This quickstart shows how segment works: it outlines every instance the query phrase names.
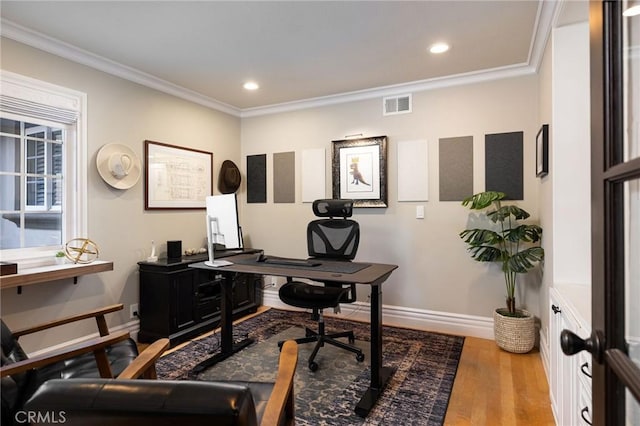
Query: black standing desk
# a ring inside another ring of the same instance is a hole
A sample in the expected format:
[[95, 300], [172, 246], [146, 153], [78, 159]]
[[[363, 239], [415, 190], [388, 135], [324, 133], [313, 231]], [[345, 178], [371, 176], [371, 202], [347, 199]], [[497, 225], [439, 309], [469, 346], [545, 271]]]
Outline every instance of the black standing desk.
[[[233, 261], [252, 259], [256, 255], [239, 255], [225, 258], [234, 264], [228, 266], [213, 268], [206, 266], [203, 262], [190, 265], [197, 268], [212, 269], [222, 272], [225, 277], [221, 290], [221, 295], [223, 300], [221, 324], [221, 336], [222, 344], [221, 353], [215, 356], [226, 358], [244, 347], [234, 347], [233, 340], [231, 310], [231, 288], [233, 280], [232, 273], [245, 273], [302, 278], [320, 281], [330, 281], [371, 285], [371, 306], [370, 321], [371, 337], [370, 341], [371, 349], [371, 383], [356, 406], [355, 411], [360, 417], [366, 417], [374, 406], [395, 369], [391, 367], [384, 367], [382, 360], [382, 297], [381, 286], [385, 282], [397, 265], [373, 263], [367, 262], [370, 266], [351, 274], [346, 274], [318, 271], [311, 267], [285, 267], [272, 264], [256, 263], [237, 263]], [[204, 366], [212, 365], [221, 359], [217, 359]]]

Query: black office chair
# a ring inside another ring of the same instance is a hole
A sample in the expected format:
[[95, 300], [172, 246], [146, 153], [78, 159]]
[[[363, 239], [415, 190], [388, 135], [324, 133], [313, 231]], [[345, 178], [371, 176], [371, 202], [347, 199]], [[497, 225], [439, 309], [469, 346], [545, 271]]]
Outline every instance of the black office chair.
[[[288, 276], [287, 281], [279, 290], [279, 297], [285, 303], [292, 306], [313, 310], [312, 318], [318, 321], [318, 332], [306, 327], [306, 337], [294, 340], [299, 344], [313, 342], [317, 343], [308, 360], [308, 366], [311, 371], [317, 371], [318, 365], [314, 360], [320, 348], [327, 343], [355, 353], [358, 362], [365, 360], [362, 350], [352, 345], [355, 341], [353, 331], [326, 334], [323, 313], [323, 309], [330, 308], [338, 309], [340, 303], [353, 303], [356, 299], [356, 283], [323, 282], [323, 286], [294, 281]], [[355, 257], [359, 243], [359, 224], [355, 221], [347, 218], [352, 216], [353, 200], [336, 199], [330, 200], [317, 200], [313, 202], [313, 211], [316, 216], [323, 218], [310, 222], [307, 227], [307, 233], [308, 253], [311, 258], [344, 261], [350, 261]], [[347, 337], [350, 345], [335, 339], [342, 337]], [[279, 342], [280, 347], [284, 342]]]

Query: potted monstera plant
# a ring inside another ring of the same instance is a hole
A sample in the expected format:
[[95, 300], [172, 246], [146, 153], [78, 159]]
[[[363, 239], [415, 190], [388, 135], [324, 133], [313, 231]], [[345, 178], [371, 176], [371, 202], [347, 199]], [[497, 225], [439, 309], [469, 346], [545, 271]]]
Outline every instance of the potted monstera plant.
[[534, 317], [524, 309], [516, 309], [516, 292], [517, 276], [528, 272], [544, 259], [544, 249], [540, 247], [542, 232], [541, 226], [521, 222], [529, 218], [530, 214], [518, 206], [501, 203], [506, 196], [503, 192], [487, 191], [468, 197], [462, 201], [462, 205], [472, 210], [485, 211], [488, 219], [492, 222], [492, 226], [484, 228], [464, 229], [459, 235], [467, 245], [472, 258], [479, 262], [499, 262], [503, 273], [506, 289], [506, 307], [496, 309], [494, 313], [494, 332], [497, 345], [510, 352], [523, 353], [530, 351], [535, 343], [535, 326]]

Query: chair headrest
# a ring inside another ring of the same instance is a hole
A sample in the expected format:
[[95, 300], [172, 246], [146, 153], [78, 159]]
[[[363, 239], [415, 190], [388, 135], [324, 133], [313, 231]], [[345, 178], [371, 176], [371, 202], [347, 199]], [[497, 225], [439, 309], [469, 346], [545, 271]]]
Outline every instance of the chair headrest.
[[314, 201], [312, 206], [314, 214], [318, 217], [342, 217], [344, 218], [351, 217], [353, 212], [353, 207], [354, 201], [350, 199], [321, 199]]

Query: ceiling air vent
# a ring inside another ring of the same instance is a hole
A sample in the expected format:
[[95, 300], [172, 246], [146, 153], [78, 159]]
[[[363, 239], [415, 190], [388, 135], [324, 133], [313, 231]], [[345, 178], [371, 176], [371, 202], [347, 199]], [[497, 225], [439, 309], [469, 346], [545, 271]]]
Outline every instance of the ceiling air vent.
[[412, 99], [411, 94], [405, 94], [407, 95], [402, 95], [383, 98], [383, 115], [392, 115], [412, 112]]

